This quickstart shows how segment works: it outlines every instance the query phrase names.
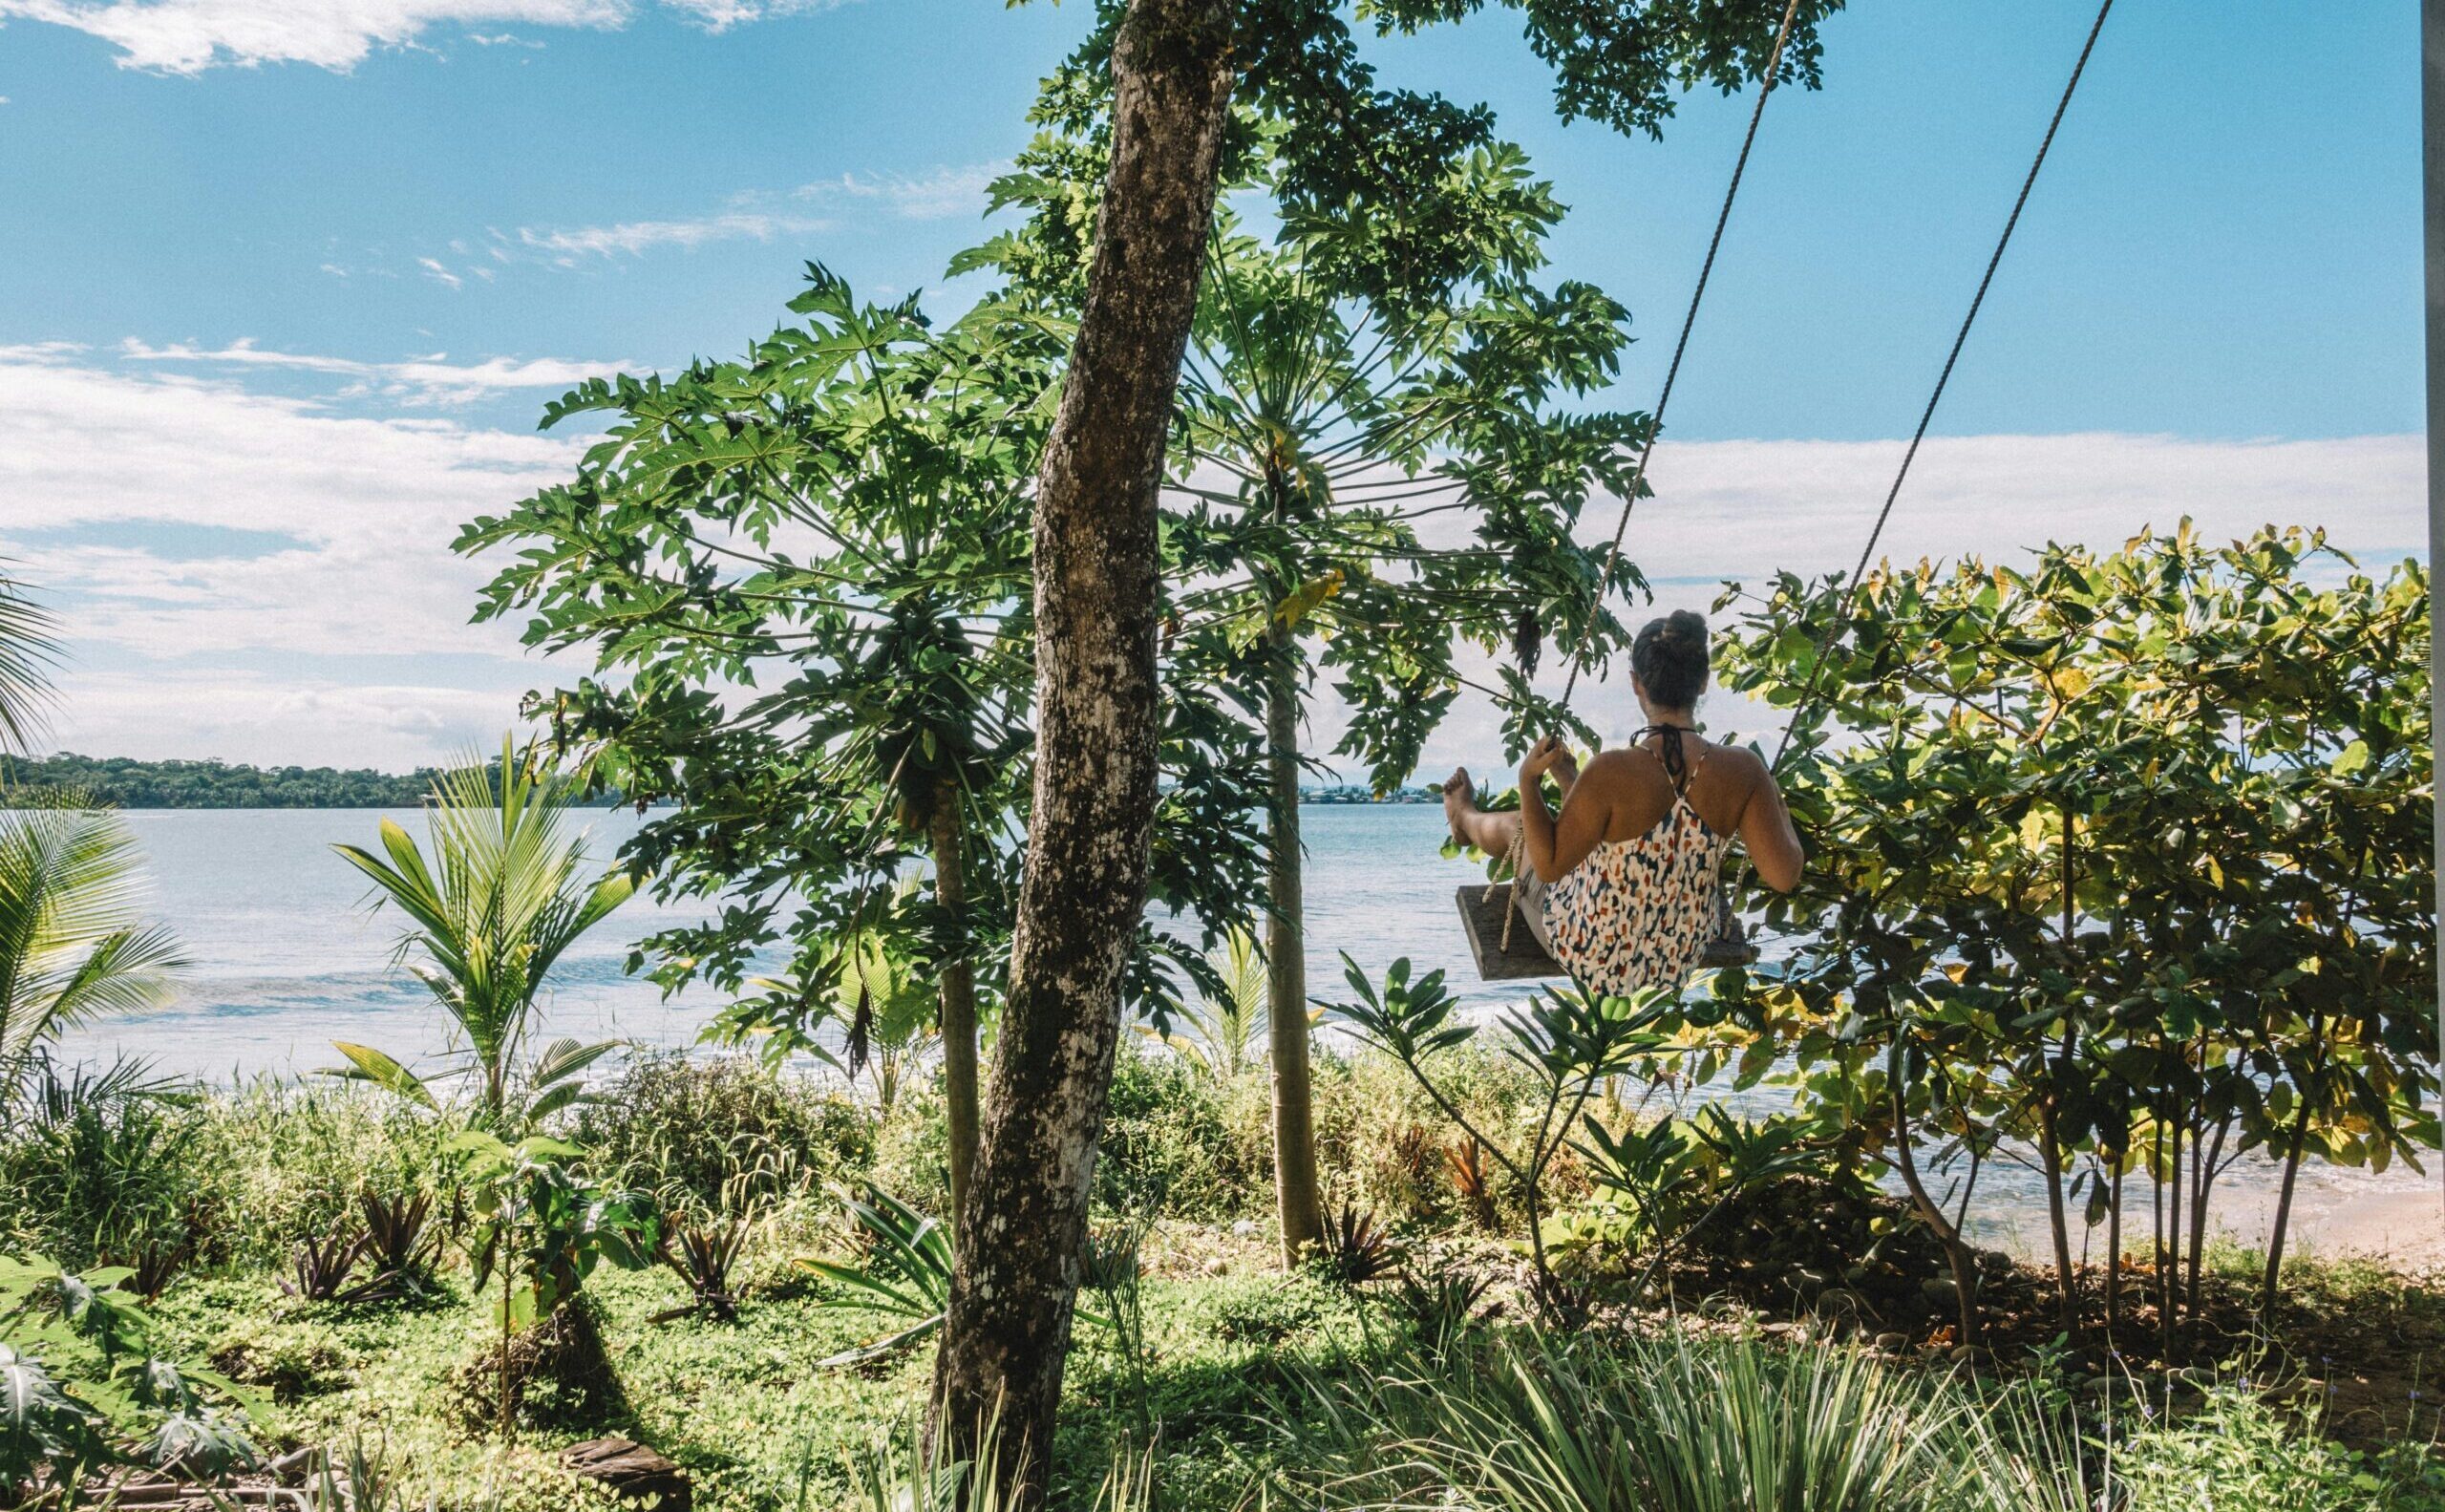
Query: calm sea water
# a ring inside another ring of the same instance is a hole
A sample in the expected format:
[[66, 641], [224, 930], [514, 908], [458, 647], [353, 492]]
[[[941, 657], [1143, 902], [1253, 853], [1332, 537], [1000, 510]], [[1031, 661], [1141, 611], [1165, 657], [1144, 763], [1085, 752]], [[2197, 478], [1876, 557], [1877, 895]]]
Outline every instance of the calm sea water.
[[[400, 915], [373, 907], [365, 879], [330, 849], [342, 841], [372, 846], [380, 819], [393, 818], [422, 839], [418, 814], [365, 810], [136, 811], [124, 816], [145, 848], [153, 883], [149, 912], [176, 931], [192, 962], [175, 1005], [160, 1012], [100, 1023], [75, 1034], [67, 1048], [76, 1057], [144, 1056], [165, 1071], [218, 1079], [259, 1073], [293, 1074], [334, 1063], [334, 1038], [372, 1044], [405, 1055], [444, 1051], [444, 1027], [424, 988], [393, 961]], [[1435, 853], [1444, 829], [1440, 809], [1424, 805], [1371, 807], [1316, 805], [1306, 810], [1311, 975], [1318, 993], [1339, 992], [1343, 949], [1374, 972], [1406, 954], [1420, 968], [1446, 967], [1466, 997], [1491, 1005], [1515, 996], [1474, 982], [1451, 894], [1479, 873]], [[702, 988], [665, 1000], [658, 988], [624, 970], [632, 942], [660, 928], [707, 917], [702, 905], [663, 906], [642, 894], [563, 957], [544, 1012], [545, 1032], [671, 1046], [690, 1044], [722, 1000]], [[627, 810], [585, 815], [589, 850], [606, 860], [641, 822]]]
[[[126, 815], [150, 860], [153, 915], [176, 930], [193, 963], [175, 1004], [161, 1012], [90, 1026], [62, 1047], [72, 1059], [144, 1058], [159, 1070], [221, 1082], [260, 1074], [293, 1075], [337, 1063], [332, 1040], [371, 1043], [411, 1061], [448, 1050], [444, 1022], [423, 987], [393, 962], [399, 915], [372, 907], [366, 882], [330, 848], [338, 841], [373, 845], [380, 813], [367, 810], [138, 811]], [[1521, 1000], [1523, 985], [1477, 982], [1453, 903], [1454, 889], [1482, 878], [1477, 867], [1436, 854], [1445, 825], [1437, 806], [1310, 806], [1305, 810], [1310, 990], [1329, 999], [1342, 994], [1341, 951], [1373, 974], [1404, 955], [1420, 970], [1444, 968], [1461, 999], [1483, 1012]], [[662, 927], [705, 917], [702, 906], [666, 907], [641, 895], [563, 956], [543, 1012], [543, 1032], [675, 1047], [691, 1044], [721, 1000], [704, 989], [664, 999], [658, 988], [624, 970], [632, 942]], [[1982, 1178], [1982, 1232], [1989, 1241], [2028, 1248], [2042, 1219], [2041, 1188], [2025, 1173], [2000, 1167]], [[2367, 1197], [2416, 1190], [2419, 1179], [2405, 1172], [2386, 1178], [2309, 1172], [2302, 1203], [2311, 1225]], [[2221, 1206], [2243, 1238], [2263, 1223], [2272, 1183], [2265, 1166], [2252, 1160], [2229, 1173]], [[590, 849], [606, 860], [640, 821], [625, 810], [585, 816]], [[1762, 1088], [1740, 1100], [1760, 1113], [1784, 1096]], [[409, 812], [389, 814], [421, 839], [422, 818]]]

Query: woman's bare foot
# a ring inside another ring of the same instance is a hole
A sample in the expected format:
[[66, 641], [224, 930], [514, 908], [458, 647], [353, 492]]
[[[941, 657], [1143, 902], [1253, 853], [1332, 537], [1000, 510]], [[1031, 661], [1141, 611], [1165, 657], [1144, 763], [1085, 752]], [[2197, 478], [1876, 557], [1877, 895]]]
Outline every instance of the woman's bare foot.
[[1473, 780], [1464, 767], [1457, 768], [1442, 786], [1443, 802], [1454, 838], [1463, 844], [1474, 843], [1467, 826], [1467, 820], [1478, 812]]

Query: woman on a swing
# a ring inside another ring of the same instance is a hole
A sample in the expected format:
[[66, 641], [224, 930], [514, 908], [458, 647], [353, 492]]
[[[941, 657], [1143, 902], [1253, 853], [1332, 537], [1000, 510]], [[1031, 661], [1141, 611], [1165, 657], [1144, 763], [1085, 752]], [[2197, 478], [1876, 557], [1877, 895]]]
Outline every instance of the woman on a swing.
[[[1798, 883], [1803, 857], [1784, 799], [1766, 764], [1748, 749], [1709, 742], [1695, 732], [1693, 713], [1710, 672], [1707, 626], [1699, 615], [1684, 610], [1651, 621], [1635, 636], [1631, 658], [1633, 688], [1648, 722], [1633, 745], [1594, 755], [1584, 774], [1563, 742], [1548, 735], [1520, 764], [1520, 813], [1480, 811], [1467, 770], [1456, 771], [1442, 791], [1454, 836], [1493, 856], [1508, 856], [1524, 823], [1525, 844], [1517, 884], [1523, 920], [1539, 941], [1583, 988], [1602, 995], [1621, 995], [1648, 988], [1677, 986], [1696, 965], [1714, 926], [1718, 866], [1736, 836], [1763, 884], [1785, 893]], [[1550, 770], [1565, 794], [1559, 821], [1548, 810], [1540, 777]]]

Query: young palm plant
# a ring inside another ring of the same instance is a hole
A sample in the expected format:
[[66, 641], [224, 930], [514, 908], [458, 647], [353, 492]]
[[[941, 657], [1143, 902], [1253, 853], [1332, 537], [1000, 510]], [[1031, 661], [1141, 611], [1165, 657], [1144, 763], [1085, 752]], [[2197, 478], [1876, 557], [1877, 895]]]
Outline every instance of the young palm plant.
[[[414, 923], [399, 944], [400, 956], [450, 1016], [465, 1045], [465, 1073], [475, 1083], [478, 1118], [485, 1124], [526, 1127], [578, 1099], [580, 1073], [618, 1045], [555, 1040], [520, 1079], [515, 1063], [533, 1027], [539, 996], [553, 965], [571, 944], [629, 898], [635, 881], [617, 868], [591, 880], [583, 875], [584, 841], [563, 833], [570, 788], [505, 737], [498, 770], [471, 761], [437, 777], [427, 816], [431, 860], [400, 825], [387, 820], [381, 825], [382, 857], [351, 844], [334, 847]], [[351, 1063], [335, 1074], [375, 1083], [429, 1107], [439, 1106], [431, 1083], [384, 1051], [341, 1042], [336, 1047]]]
[[[1215, 1080], [1229, 1081], [1265, 1062], [1267, 1053], [1269, 980], [1267, 967], [1254, 933], [1235, 926], [1228, 934], [1222, 949], [1207, 953], [1219, 975], [1222, 990], [1201, 994], [1194, 1004], [1185, 1004], [1166, 1026], [1137, 1025], [1137, 1033], [1162, 1043]], [[1321, 1009], [1308, 1012], [1310, 1023], [1322, 1016]]]
[[96, 1018], [157, 1006], [165, 1000], [182, 959], [168, 930], [140, 923], [140, 851], [135, 837], [115, 815], [87, 807], [81, 795], [59, 792], [38, 806], [0, 812], [0, 1097], [13, 1104], [44, 1049], [64, 1030]]
[[58, 653], [54, 618], [14, 580], [0, 575], [0, 754], [22, 754], [30, 748], [41, 725], [42, 713], [50, 694], [49, 671]]

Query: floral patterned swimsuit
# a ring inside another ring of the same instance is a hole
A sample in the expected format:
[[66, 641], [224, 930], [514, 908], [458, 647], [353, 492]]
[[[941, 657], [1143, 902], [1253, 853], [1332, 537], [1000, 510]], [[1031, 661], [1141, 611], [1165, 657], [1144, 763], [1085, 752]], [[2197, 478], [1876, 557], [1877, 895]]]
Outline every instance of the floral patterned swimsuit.
[[1693, 772], [1680, 761], [1678, 732], [1666, 726], [1666, 768], [1674, 779], [1675, 801], [1668, 814], [1647, 832], [1626, 841], [1601, 842], [1577, 867], [1541, 889], [1543, 932], [1549, 950], [1582, 987], [1599, 995], [1626, 995], [1647, 988], [1677, 988], [1696, 965], [1715, 924], [1718, 868], [1732, 840], [1711, 829], [1687, 796]]

